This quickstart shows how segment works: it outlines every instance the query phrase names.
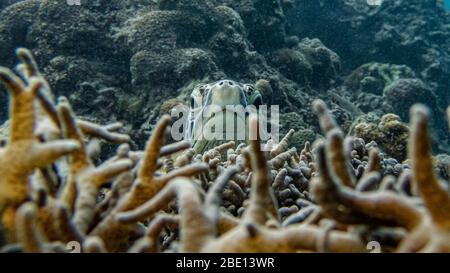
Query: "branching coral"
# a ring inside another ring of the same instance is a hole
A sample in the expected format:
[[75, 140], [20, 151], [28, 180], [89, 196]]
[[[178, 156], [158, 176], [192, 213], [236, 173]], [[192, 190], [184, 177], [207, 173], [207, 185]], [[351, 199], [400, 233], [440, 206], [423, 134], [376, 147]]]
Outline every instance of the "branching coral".
[[[410, 232], [400, 243], [397, 251], [404, 252], [414, 251], [435, 252], [449, 252], [449, 241], [448, 224], [450, 220], [450, 196], [438, 181], [434, 173], [433, 160], [430, 154], [430, 143], [427, 126], [428, 122], [428, 111], [424, 106], [416, 105], [411, 109], [411, 126], [410, 153], [412, 161], [412, 170], [411, 179], [416, 187], [425, 208], [424, 210], [416, 205], [413, 198], [399, 195], [389, 191], [383, 190], [374, 192], [362, 193], [344, 185], [339, 176], [339, 167], [341, 172], [347, 171], [344, 167], [327, 158], [327, 154], [335, 147], [320, 145], [317, 149], [319, 176], [314, 178], [311, 190], [315, 196], [315, 200], [320, 204], [323, 209], [324, 214], [344, 224], [357, 224], [391, 226], [401, 226]], [[335, 129], [327, 133], [327, 143], [333, 142], [335, 138], [342, 140], [342, 133]], [[370, 176], [370, 172], [360, 179], [358, 183], [366, 183]], [[322, 102], [316, 102], [316, 109], [324, 106]], [[327, 115], [326, 111], [316, 111], [321, 115]], [[332, 118], [329, 116], [320, 118], [326, 120]], [[373, 168], [373, 163], [368, 167]], [[374, 161], [375, 155], [371, 155]]]
[[[271, 212], [275, 211], [275, 203], [270, 192], [270, 177], [265, 157], [261, 150], [259, 141], [253, 140], [251, 146], [252, 188], [248, 207], [238, 225], [225, 234], [217, 237], [217, 227], [219, 223], [220, 188], [236, 173], [237, 169], [227, 169], [208, 193], [204, 205], [196, 190], [195, 182], [184, 179], [175, 180], [154, 198], [135, 210], [130, 212], [119, 214], [118, 219], [124, 222], [132, 222], [148, 218], [162, 208], [173, 198], [177, 197], [182, 208], [180, 221], [181, 239], [181, 251], [198, 252], [277, 252], [316, 251], [323, 234], [320, 228], [306, 225], [293, 226], [285, 229], [270, 228], [265, 226], [274, 216]], [[327, 249], [335, 251], [361, 251], [364, 247], [357, 237], [333, 230], [327, 237]], [[250, 122], [257, 123], [256, 116], [251, 116]]]
[[11, 234], [13, 231], [15, 212], [18, 206], [29, 198], [29, 189], [28, 183], [29, 177], [36, 168], [44, 168], [60, 157], [76, 150], [80, 148], [78, 143], [70, 140], [54, 140], [49, 142], [41, 143], [34, 133], [36, 122], [36, 116], [34, 102], [36, 96], [43, 84], [40, 77], [31, 77], [29, 81], [25, 82], [8, 69], [0, 68], [0, 78], [7, 88], [10, 94], [10, 126], [9, 135], [7, 143], [0, 151], [0, 173], [2, 177], [0, 181], [0, 187], [2, 190], [0, 194], [0, 213], [2, 213], [2, 220], [7, 233]]
[[[30, 52], [22, 48], [18, 51], [20, 78], [5, 68], [0, 68], [0, 77], [10, 92], [10, 125], [7, 139], [0, 148], [0, 198], [1, 232], [4, 236], [0, 240], [0, 251], [47, 252], [83, 251], [87, 253], [122, 252], [366, 252], [367, 242], [378, 240], [384, 252], [450, 252], [450, 196], [434, 171], [427, 128], [429, 115], [425, 106], [415, 105], [411, 111], [409, 154], [411, 160], [401, 163], [383, 153], [374, 142], [365, 143], [363, 139], [346, 137], [323, 101], [316, 101], [312, 104], [326, 138], [311, 144], [307, 141], [300, 152], [289, 146], [289, 139], [294, 133], [293, 129], [278, 143], [268, 143], [269, 152], [262, 151], [259, 139], [237, 145], [232, 141], [217, 146], [201, 154], [196, 154], [189, 142], [183, 141], [163, 146], [170, 121], [169, 116], [163, 116], [156, 125], [143, 151], [132, 151], [128, 142], [131, 138], [119, 132], [120, 122], [104, 126], [78, 119], [67, 98], [61, 97], [55, 101], [49, 85], [41, 75]], [[114, 155], [98, 164], [95, 138], [120, 145]], [[249, 127], [258, 130], [257, 116], [249, 115]]]

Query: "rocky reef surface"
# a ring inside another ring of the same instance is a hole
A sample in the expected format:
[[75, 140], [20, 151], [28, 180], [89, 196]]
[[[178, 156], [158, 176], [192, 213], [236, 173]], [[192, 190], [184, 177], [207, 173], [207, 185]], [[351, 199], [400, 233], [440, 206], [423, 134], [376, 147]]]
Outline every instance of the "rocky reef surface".
[[[226, 78], [252, 83], [264, 78], [270, 83], [272, 92], [264, 97], [265, 102], [281, 106], [282, 134], [294, 127], [293, 143], [300, 145], [317, 137], [320, 129], [310, 110], [312, 101], [320, 97], [327, 103], [344, 131], [376, 141], [389, 136], [397, 140], [390, 142], [379, 142], [380, 149], [399, 160], [405, 160], [404, 129], [391, 129], [409, 121], [409, 108], [416, 102], [425, 103], [431, 110], [433, 149], [438, 152], [450, 152], [449, 138], [445, 127], [444, 110], [450, 102], [449, 82], [450, 66], [450, 17], [433, 0], [398, 0], [386, 1], [379, 7], [369, 6], [365, 0], [177, 0], [134, 1], [110, 0], [81, 1], [81, 6], [69, 6], [65, 0], [45, 1], [28, 0], [24, 1], [2, 1], [0, 8], [0, 65], [13, 66], [13, 51], [20, 46], [31, 48], [56, 95], [68, 97], [79, 115], [88, 120], [103, 123], [118, 121], [125, 122], [127, 131], [136, 142], [131, 144], [142, 147], [157, 119], [169, 109], [166, 102], [183, 101], [195, 84]], [[6, 121], [7, 98], [5, 90], [0, 90], [0, 121]], [[389, 113], [397, 117], [383, 117]]]
[[[289, 144], [296, 130], [290, 130], [279, 143], [272, 143], [262, 152], [259, 137], [238, 145], [232, 140], [197, 154], [188, 141], [165, 144], [171, 120], [170, 115], [163, 115], [156, 124], [142, 151], [130, 148], [131, 137], [122, 132], [123, 124], [117, 123], [102, 125], [88, 121], [76, 114], [68, 98], [63, 96], [56, 98], [30, 51], [21, 47], [16, 51], [19, 61], [17, 73], [0, 65], [0, 81], [9, 92], [9, 125], [4, 130], [8, 135], [0, 139], [0, 252], [89, 253], [121, 252], [136, 253], [175, 252], [222, 252], [227, 253], [242, 252], [360, 252], [450, 252], [450, 206], [448, 157], [431, 155], [429, 132], [430, 109], [420, 103], [411, 106], [409, 127], [399, 121], [399, 117], [393, 114], [384, 115], [377, 127], [370, 130], [381, 144], [356, 137], [345, 136], [336, 119], [323, 100], [313, 100], [311, 111], [318, 121], [323, 138], [312, 143], [304, 142], [301, 151]], [[408, 147], [408, 160], [401, 162], [380, 151], [379, 147], [389, 147], [384, 138], [398, 131], [398, 143]], [[99, 159], [100, 141], [117, 144], [117, 151], [107, 159]], [[258, 137], [258, 115], [249, 114], [249, 126]], [[355, 132], [366, 131], [359, 126], [370, 126], [372, 120], [355, 127]], [[450, 120], [450, 106], [446, 116]]]

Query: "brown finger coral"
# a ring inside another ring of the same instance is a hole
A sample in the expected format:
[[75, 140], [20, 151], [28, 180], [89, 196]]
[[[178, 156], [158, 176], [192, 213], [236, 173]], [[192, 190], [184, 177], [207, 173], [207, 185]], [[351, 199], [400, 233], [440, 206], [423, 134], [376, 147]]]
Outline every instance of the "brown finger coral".
[[[294, 226], [284, 229], [272, 229], [264, 226], [269, 218], [270, 213], [275, 205], [270, 193], [270, 179], [266, 161], [258, 140], [253, 140], [251, 144], [251, 164], [253, 172], [252, 189], [248, 207], [239, 225], [217, 238], [216, 233], [219, 216], [218, 204], [220, 191], [213, 190], [209, 192], [206, 200], [216, 200], [207, 202], [208, 207], [204, 207], [195, 186], [192, 181], [175, 180], [153, 199], [133, 211], [117, 215], [119, 221], [128, 222], [145, 219], [160, 209], [171, 199], [177, 197], [182, 208], [180, 221], [181, 237], [181, 251], [196, 252], [278, 252], [315, 251], [322, 235], [321, 229], [313, 226]], [[333, 230], [327, 237], [327, 249], [338, 252], [353, 251], [361, 251], [364, 247], [357, 237]], [[250, 122], [257, 123], [256, 116], [250, 116]], [[224, 183], [227, 179], [223, 179], [218, 183]]]
[[[100, 125], [79, 119], [66, 97], [54, 99], [48, 84], [42, 76], [29, 50], [19, 49], [21, 79], [6, 68], [0, 68], [0, 77], [10, 92], [10, 124], [7, 138], [0, 144], [0, 251], [45, 252], [84, 252], [88, 253], [121, 252], [140, 253], [147, 252], [366, 252], [368, 242], [378, 241], [383, 252], [450, 252], [450, 196], [435, 170], [428, 133], [428, 112], [425, 106], [416, 105], [412, 108], [410, 128], [396, 122], [383, 125], [402, 129], [402, 137], [409, 136], [409, 159], [401, 163], [387, 155], [382, 146], [370, 139], [346, 137], [323, 101], [314, 101], [313, 108], [325, 137], [313, 144], [306, 142], [302, 151], [289, 147], [293, 129], [278, 143], [270, 143], [262, 148], [259, 138], [238, 145], [233, 141], [216, 146], [198, 155], [187, 141], [164, 145], [171, 118], [163, 115], [153, 130], [143, 151], [132, 150], [129, 136], [120, 132], [122, 123]], [[95, 157], [100, 148], [93, 138], [121, 145], [107, 159]], [[259, 131], [257, 115], [249, 115], [249, 127]]]
[[[416, 105], [411, 109], [411, 125], [410, 154], [412, 161], [412, 180], [417, 189], [427, 211], [415, 205], [413, 199], [386, 191], [362, 193], [345, 186], [339, 176], [339, 167], [341, 172], [347, 172], [343, 166], [334, 162], [331, 157], [326, 154], [336, 147], [320, 145], [317, 149], [317, 155], [319, 174], [314, 180], [311, 190], [316, 200], [322, 207], [324, 214], [342, 223], [352, 225], [356, 224], [390, 226], [401, 226], [410, 232], [400, 244], [397, 251], [408, 251], [445, 252], [449, 251], [448, 229], [450, 205], [450, 197], [447, 191], [443, 188], [434, 174], [433, 161], [430, 152], [430, 142], [427, 129], [428, 111], [424, 106]], [[336, 142], [332, 139], [342, 139], [342, 133], [338, 130], [334, 129], [327, 134], [327, 143]], [[364, 181], [370, 174], [366, 174], [359, 181]], [[325, 115], [326, 111], [318, 111], [319, 115]]]

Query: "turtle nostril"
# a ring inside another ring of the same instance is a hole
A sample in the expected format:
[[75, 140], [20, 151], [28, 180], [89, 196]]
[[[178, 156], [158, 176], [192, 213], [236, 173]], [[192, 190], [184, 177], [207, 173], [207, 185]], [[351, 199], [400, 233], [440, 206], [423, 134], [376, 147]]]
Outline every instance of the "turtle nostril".
[[228, 81], [228, 83], [231, 87], [232, 86], [234, 85], [233, 81]]
[[224, 81], [220, 81], [222, 82], [219, 82], [219, 86], [222, 86], [224, 83]]

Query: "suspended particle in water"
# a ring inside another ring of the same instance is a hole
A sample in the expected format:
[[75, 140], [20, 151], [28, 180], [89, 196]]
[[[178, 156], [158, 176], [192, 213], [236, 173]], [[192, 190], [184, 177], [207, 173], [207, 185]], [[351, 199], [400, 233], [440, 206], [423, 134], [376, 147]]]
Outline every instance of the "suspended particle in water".
[[76, 5], [78, 6], [81, 5], [81, 0], [67, 0], [67, 4], [71, 6]]
[[371, 6], [380, 6], [382, 4], [383, 0], [367, 0], [367, 4]]

